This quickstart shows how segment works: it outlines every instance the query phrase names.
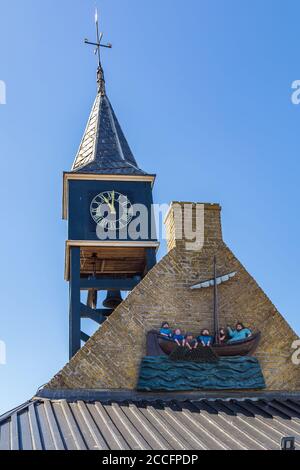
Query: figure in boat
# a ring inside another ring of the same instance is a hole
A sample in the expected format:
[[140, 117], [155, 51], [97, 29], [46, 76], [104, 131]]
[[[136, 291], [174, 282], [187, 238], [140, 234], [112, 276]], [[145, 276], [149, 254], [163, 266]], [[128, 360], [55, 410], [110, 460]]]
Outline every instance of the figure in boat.
[[160, 335], [168, 338], [172, 338], [173, 337], [173, 333], [168, 322], [163, 322], [160, 331]]
[[224, 344], [226, 343], [228, 339], [228, 335], [227, 331], [223, 328], [222, 327], [219, 331], [217, 341], [220, 344]]
[[209, 347], [213, 345], [214, 339], [209, 330], [207, 329], [203, 329], [200, 335], [200, 336], [197, 337], [198, 342], [204, 347]]
[[184, 342], [185, 338], [180, 328], [176, 328], [174, 332], [173, 339], [179, 347], [180, 346], [184, 346]]
[[234, 330], [229, 326], [227, 327], [229, 339], [228, 342], [230, 344], [234, 343], [238, 341], [242, 341], [252, 336], [252, 331], [244, 326], [242, 322], [238, 322]]
[[192, 333], [187, 333], [183, 341], [183, 347], [185, 347], [190, 351], [197, 348], [198, 347], [198, 343], [196, 339], [194, 337]]

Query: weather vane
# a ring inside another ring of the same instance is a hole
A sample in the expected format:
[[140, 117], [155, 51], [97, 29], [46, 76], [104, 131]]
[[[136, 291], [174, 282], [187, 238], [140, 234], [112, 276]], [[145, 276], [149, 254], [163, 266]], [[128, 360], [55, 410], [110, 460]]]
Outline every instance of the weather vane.
[[101, 68], [101, 58], [100, 49], [101, 47], [108, 48], [112, 48], [112, 46], [110, 43], [106, 44], [102, 44], [101, 42], [103, 38], [103, 33], [101, 32], [100, 34], [99, 29], [98, 11], [96, 7], [95, 15], [96, 33], [96, 42], [92, 42], [87, 39], [84, 40], [85, 44], [96, 46], [95, 53], [95, 55], [98, 55], [98, 67]]

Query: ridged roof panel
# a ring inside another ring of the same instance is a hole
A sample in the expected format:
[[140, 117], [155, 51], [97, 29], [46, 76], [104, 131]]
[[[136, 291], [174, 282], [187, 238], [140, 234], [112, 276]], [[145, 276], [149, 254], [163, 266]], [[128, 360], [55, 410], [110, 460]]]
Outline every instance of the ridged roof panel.
[[295, 436], [298, 448], [300, 448], [300, 400], [289, 399], [255, 400], [251, 399], [239, 400], [234, 399], [226, 400], [219, 399], [209, 400], [147, 400], [146, 395], [144, 400], [126, 400], [122, 401], [106, 400], [101, 401], [36, 399], [0, 418], [0, 450], [152, 450], [271, 450], [280, 449], [281, 438], [290, 435]]

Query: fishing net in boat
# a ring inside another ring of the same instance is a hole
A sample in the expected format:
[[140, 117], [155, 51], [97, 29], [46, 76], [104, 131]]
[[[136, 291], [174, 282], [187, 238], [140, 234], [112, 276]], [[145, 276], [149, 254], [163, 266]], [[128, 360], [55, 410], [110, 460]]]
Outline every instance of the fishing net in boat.
[[212, 363], [218, 361], [218, 357], [214, 352], [211, 347], [204, 347], [200, 345], [195, 349], [190, 350], [190, 349], [186, 347], [179, 346], [170, 354], [169, 359], [173, 361], [182, 361], [197, 362]]

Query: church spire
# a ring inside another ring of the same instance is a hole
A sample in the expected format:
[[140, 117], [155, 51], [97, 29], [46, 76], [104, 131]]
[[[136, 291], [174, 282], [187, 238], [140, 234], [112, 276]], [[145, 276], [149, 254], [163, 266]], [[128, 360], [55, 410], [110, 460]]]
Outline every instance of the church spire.
[[106, 93], [104, 73], [101, 61], [101, 48], [111, 48], [112, 44], [102, 44], [103, 34], [99, 32], [99, 26], [98, 13], [96, 9], [95, 19], [96, 29], [96, 42], [92, 42], [85, 38], [85, 43], [91, 45], [95, 46], [95, 53], [98, 59], [97, 77], [98, 89], [97, 95], [76, 157], [72, 168], [72, 172], [83, 173], [139, 175], [146, 175], [146, 173], [139, 168], [118, 121]]

